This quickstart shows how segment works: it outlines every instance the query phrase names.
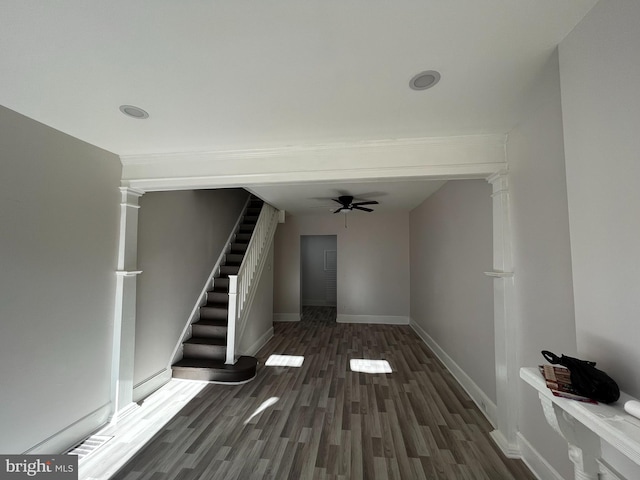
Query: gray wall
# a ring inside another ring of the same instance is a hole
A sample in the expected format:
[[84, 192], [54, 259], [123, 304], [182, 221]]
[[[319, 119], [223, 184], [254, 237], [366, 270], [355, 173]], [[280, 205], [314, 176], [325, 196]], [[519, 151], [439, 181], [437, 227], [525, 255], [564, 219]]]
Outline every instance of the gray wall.
[[482, 273], [492, 269], [492, 215], [491, 186], [485, 180], [468, 180], [464, 181], [450, 181], [410, 213], [411, 317], [465, 372], [495, 404], [496, 398], [496, 386], [493, 305], [493, 282]]
[[[0, 106], [0, 293], [0, 452], [7, 454], [23, 452], [91, 413], [109, 404], [112, 332], [115, 291], [121, 165], [118, 157], [4, 108]], [[87, 435], [107, 419], [102, 414], [85, 425]]]
[[173, 351], [191, 312], [214, 265], [248, 197], [248, 193], [240, 189], [154, 192], [144, 195], [140, 200], [138, 244], [138, 268], [144, 272], [138, 277], [134, 380], [137, 385], [167, 368]]
[[339, 315], [378, 316], [406, 317], [408, 322], [409, 307], [409, 212], [395, 213], [355, 213], [348, 217], [348, 228], [344, 227], [344, 216], [331, 214], [300, 216], [288, 216], [285, 223], [279, 225], [276, 233], [275, 260], [274, 312], [281, 314], [300, 314], [300, 235], [336, 235], [338, 256], [337, 293], [337, 310]]
[[[325, 306], [336, 306], [336, 294], [335, 290], [337, 270], [325, 270], [325, 251], [337, 251], [337, 240], [335, 235], [307, 235], [301, 237], [301, 297], [302, 305]], [[329, 294], [328, 288], [332, 288], [334, 294]]]
[[576, 318], [577, 348], [581, 356], [597, 362], [599, 366], [619, 382], [621, 388], [635, 397], [640, 397], [640, 350], [638, 346], [638, 322], [640, 318], [640, 156], [640, 96], [638, 85], [640, 70], [638, 55], [640, 48], [640, 3], [636, 0], [600, 1], [560, 45], [560, 55], [563, 115], [565, 136], [566, 162]]
[[[535, 82], [536, 87], [525, 96], [525, 113], [517, 126], [508, 135], [507, 154], [509, 165], [510, 194], [513, 229], [514, 279], [518, 325], [520, 366], [534, 366], [545, 362], [539, 351], [545, 349], [570, 355], [575, 355], [575, 334], [567, 201], [564, 159], [562, 113], [561, 109], [558, 56], [555, 52]], [[566, 478], [571, 478], [572, 467], [568, 459], [566, 443], [545, 421], [537, 394], [531, 387], [520, 381], [519, 429], [523, 436]]]

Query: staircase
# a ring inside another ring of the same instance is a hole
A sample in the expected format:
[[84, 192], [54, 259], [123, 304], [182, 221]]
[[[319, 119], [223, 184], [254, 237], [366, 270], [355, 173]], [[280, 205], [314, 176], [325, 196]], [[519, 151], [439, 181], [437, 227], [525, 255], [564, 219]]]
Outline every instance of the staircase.
[[264, 202], [253, 195], [248, 203], [240, 223], [217, 274], [213, 280], [213, 287], [206, 295], [206, 302], [199, 310], [199, 320], [191, 325], [191, 337], [183, 342], [183, 358], [172, 365], [173, 377], [183, 379], [234, 383], [248, 381], [256, 375], [257, 360], [253, 357], [241, 356], [232, 364], [225, 361], [228, 357], [229, 307], [229, 297], [230, 275], [235, 276], [239, 271], [248, 248]]

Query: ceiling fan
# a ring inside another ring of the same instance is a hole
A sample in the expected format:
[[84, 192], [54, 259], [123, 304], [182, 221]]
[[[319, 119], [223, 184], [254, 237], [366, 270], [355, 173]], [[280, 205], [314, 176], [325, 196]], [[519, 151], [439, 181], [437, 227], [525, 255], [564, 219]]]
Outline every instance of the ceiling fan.
[[337, 199], [333, 198], [331, 199], [342, 206], [332, 213], [340, 213], [338, 212], [348, 213], [354, 210], [359, 210], [367, 212], [374, 212], [371, 208], [364, 207], [364, 205], [374, 205], [380, 203], [377, 201], [365, 201], [353, 202], [354, 197], [349, 195], [341, 195]]

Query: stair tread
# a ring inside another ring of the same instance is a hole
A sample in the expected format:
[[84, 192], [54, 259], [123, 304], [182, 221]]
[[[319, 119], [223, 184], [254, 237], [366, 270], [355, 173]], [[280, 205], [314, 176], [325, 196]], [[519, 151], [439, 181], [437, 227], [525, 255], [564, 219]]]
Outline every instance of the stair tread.
[[192, 326], [200, 325], [202, 326], [225, 327], [225, 329], [228, 325], [228, 321], [225, 319], [226, 320], [218, 319], [210, 319], [204, 318], [202, 319], [197, 320], [199, 321], [193, 323]]

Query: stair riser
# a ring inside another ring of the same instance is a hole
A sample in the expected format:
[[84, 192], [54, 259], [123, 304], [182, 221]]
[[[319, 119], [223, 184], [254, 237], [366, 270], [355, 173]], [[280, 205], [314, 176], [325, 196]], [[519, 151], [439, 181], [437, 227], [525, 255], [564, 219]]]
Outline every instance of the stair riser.
[[[207, 304], [215, 303], [228, 304], [228, 293], [217, 292], [213, 291], [214, 292], [207, 292]], [[225, 286], [228, 288], [228, 285]]]
[[239, 266], [221, 266], [220, 269], [220, 275], [223, 276], [233, 275], [237, 275], [237, 274], [239, 270]]
[[239, 244], [235, 243], [231, 245], [230, 252], [233, 253], [242, 253], [246, 252], [248, 245], [249, 244]]
[[244, 225], [244, 224], [239, 226], [239, 232], [242, 233], [252, 233], [255, 227], [255, 225]]
[[229, 278], [217, 277], [215, 278], [214, 279], [213, 288], [217, 291], [221, 291], [228, 292], [229, 282]]
[[241, 254], [230, 253], [225, 256], [225, 265], [229, 266], [232, 265], [236, 266], [234, 265], [240, 266], [245, 255]]
[[219, 371], [214, 369], [209, 369], [201, 368], [197, 369], [193, 368], [177, 367], [173, 367], [173, 378], [201, 381], [234, 382], [241, 382], [249, 380], [255, 377], [255, 369], [240, 373]]
[[203, 359], [220, 360], [224, 360], [226, 356], [226, 347], [224, 346], [215, 345], [193, 344], [185, 343], [183, 346], [184, 357]]
[[248, 244], [251, 238], [251, 234], [241, 233], [237, 233], [235, 237], [234, 243], [239, 243]]
[[222, 339], [226, 340], [227, 330], [226, 326], [201, 325], [193, 324], [192, 327], [192, 335], [197, 337], [210, 338]]
[[207, 307], [205, 306], [200, 308], [200, 319], [221, 320], [228, 320], [228, 311], [229, 310], [215, 307]]

